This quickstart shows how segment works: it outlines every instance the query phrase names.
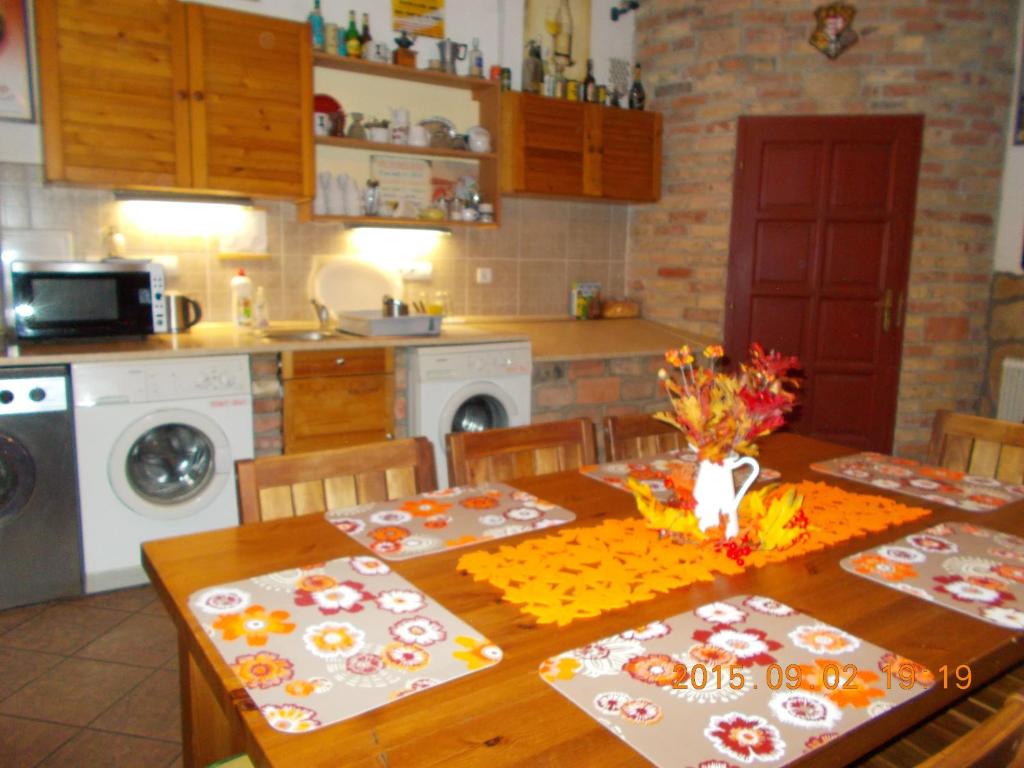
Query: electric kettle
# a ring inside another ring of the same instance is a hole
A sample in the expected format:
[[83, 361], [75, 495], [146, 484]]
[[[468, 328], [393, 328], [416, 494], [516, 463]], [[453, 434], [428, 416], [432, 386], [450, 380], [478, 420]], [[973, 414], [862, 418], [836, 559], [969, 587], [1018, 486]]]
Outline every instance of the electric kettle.
[[179, 333], [186, 332], [200, 321], [202, 317], [201, 307], [196, 301], [176, 291], [166, 291], [165, 299], [168, 333]]

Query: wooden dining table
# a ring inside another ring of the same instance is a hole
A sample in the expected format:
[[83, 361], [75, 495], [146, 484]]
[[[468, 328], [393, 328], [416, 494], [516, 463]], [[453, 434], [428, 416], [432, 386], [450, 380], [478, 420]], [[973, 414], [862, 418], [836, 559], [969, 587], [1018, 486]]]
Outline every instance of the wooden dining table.
[[[603, 637], [737, 594], [766, 595], [933, 669], [970, 666], [973, 690], [1024, 659], [1022, 635], [868, 581], [839, 568], [841, 558], [942, 522], [960, 520], [1024, 536], [1024, 503], [1011, 504], [988, 514], [972, 514], [817, 474], [809, 469], [810, 463], [852, 453], [851, 448], [782, 433], [763, 440], [760, 462], [781, 472], [783, 481], [820, 480], [856, 493], [873, 493], [934, 510], [929, 516], [799, 558], [686, 587], [651, 600], [558, 627], [542, 624], [502, 599], [497, 589], [456, 570], [457, 561], [473, 547], [391, 563], [393, 569], [503, 649], [505, 658], [495, 666], [307, 734], [287, 734], [272, 730], [190, 611], [188, 597], [197, 590], [271, 572], [367, 551], [317, 514], [144, 543], [143, 561], [157, 592], [178, 629], [185, 766], [204, 766], [231, 754], [246, 752], [257, 766], [308, 768], [400, 768], [404, 766], [643, 766], [648, 762], [542, 680], [537, 667], [547, 658]], [[939, 682], [923, 694], [802, 758], [793, 765], [846, 765], [967, 694], [950, 674], [948, 687]], [[572, 471], [516, 480], [509, 483], [576, 512], [578, 527], [638, 515], [631, 495]], [[488, 549], [551, 532], [541, 531], [477, 546]], [[689, 765], [686, 744], [680, 743], [679, 766]]]

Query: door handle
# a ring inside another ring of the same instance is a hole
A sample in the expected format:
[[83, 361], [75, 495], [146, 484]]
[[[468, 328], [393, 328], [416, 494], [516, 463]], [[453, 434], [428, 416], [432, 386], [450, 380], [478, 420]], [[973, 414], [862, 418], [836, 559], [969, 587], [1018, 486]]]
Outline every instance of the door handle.
[[882, 329], [884, 333], [890, 332], [892, 321], [893, 295], [892, 290], [887, 288], [885, 291], [883, 302], [883, 312]]
[[200, 102], [204, 101], [205, 96], [202, 91], [197, 90], [193, 92], [193, 96], [194, 100]]
[[343, 357], [337, 357], [335, 360], [335, 365], [339, 366], [343, 366], [346, 362], [346, 359]]

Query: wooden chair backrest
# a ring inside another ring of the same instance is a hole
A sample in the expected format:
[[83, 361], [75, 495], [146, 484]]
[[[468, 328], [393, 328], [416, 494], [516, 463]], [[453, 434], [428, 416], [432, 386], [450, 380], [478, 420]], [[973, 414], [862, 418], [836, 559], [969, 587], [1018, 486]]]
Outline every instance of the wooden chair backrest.
[[1010, 422], [941, 410], [936, 413], [929, 451], [928, 462], [934, 465], [1017, 484], [1024, 482], [1024, 424]]
[[918, 765], [917, 768], [968, 768], [974, 766], [1002, 766], [1006, 768], [1024, 768], [1024, 696], [1018, 692], [1010, 695], [1001, 709], [947, 747]]
[[242, 524], [324, 512], [333, 509], [403, 497], [437, 489], [433, 447], [427, 438], [416, 438], [376, 443], [316, 452], [258, 458], [236, 462]]
[[451, 485], [477, 484], [492, 481], [500, 481], [568, 470], [596, 462], [596, 447], [593, 424], [587, 417], [568, 420], [477, 432], [458, 432], [446, 436], [449, 481]]
[[671, 425], [653, 418], [651, 414], [608, 416], [604, 422], [604, 441], [607, 461], [620, 461], [641, 458], [685, 448], [687, 444], [682, 433]]

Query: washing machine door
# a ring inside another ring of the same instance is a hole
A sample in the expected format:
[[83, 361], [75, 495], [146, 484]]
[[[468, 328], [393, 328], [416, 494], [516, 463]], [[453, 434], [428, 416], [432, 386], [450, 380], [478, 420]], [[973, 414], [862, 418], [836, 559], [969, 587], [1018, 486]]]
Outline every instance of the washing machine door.
[[11, 523], [18, 518], [32, 496], [36, 483], [36, 465], [28, 451], [17, 439], [9, 435], [0, 433], [0, 528]]
[[488, 382], [476, 382], [462, 388], [451, 397], [442, 412], [440, 427], [440, 435], [457, 432], [482, 431], [510, 426], [511, 418], [517, 411], [511, 397], [502, 389]]
[[200, 413], [183, 409], [169, 409], [151, 413], [133, 423], [119, 437], [111, 453], [108, 470], [111, 485], [122, 502], [136, 513], [152, 519], [179, 519], [198, 514], [217, 498], [230, 478], [232, 458], [226, 435], [213, 420]]

